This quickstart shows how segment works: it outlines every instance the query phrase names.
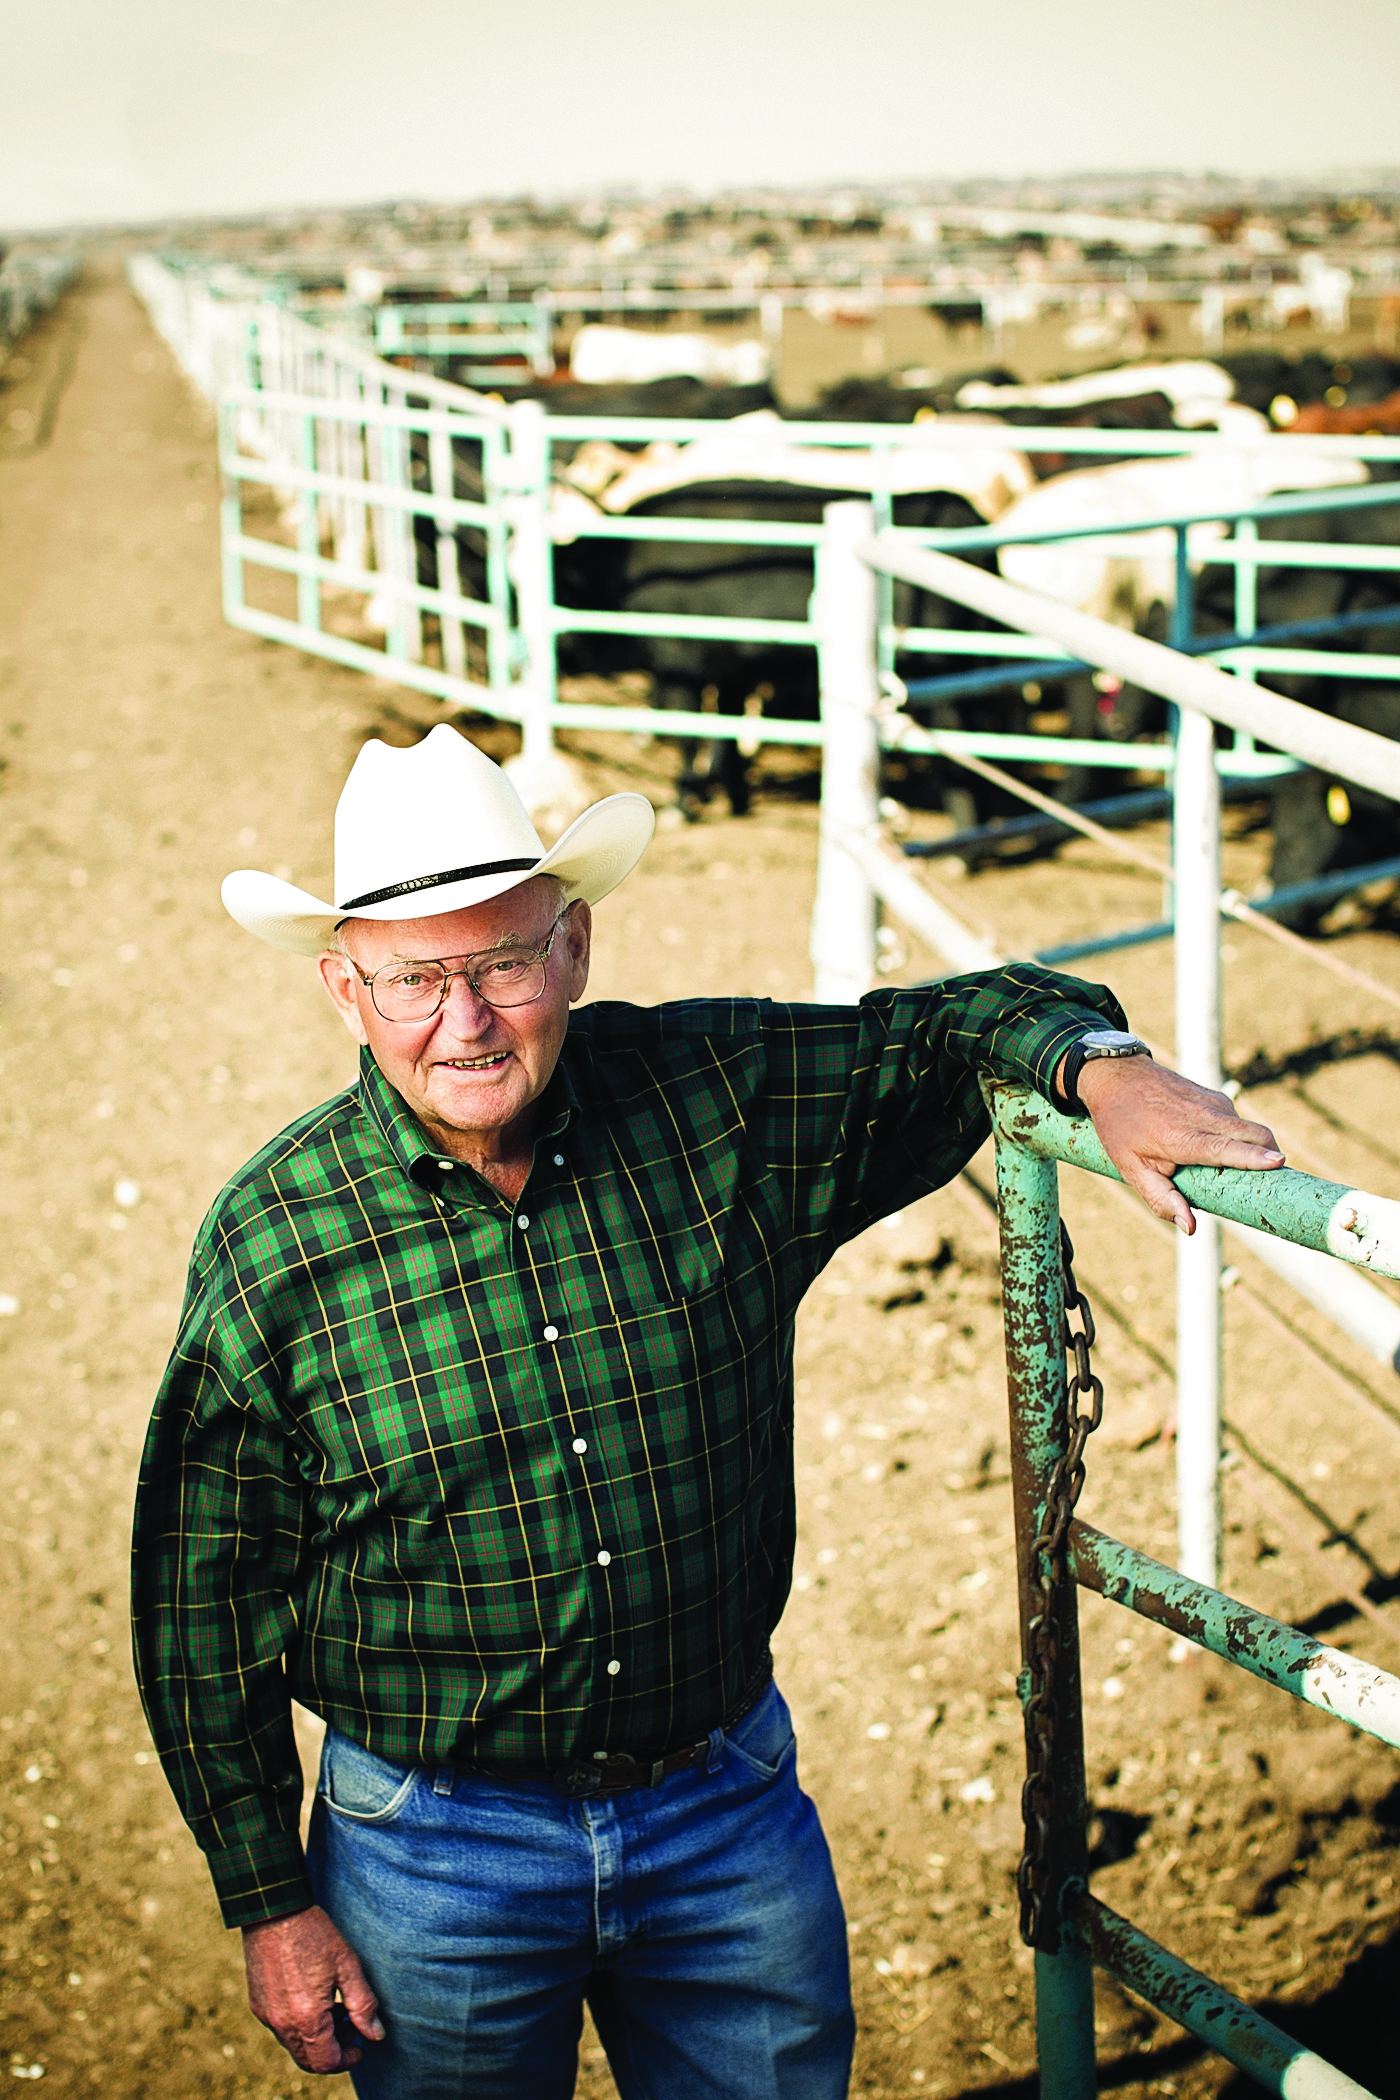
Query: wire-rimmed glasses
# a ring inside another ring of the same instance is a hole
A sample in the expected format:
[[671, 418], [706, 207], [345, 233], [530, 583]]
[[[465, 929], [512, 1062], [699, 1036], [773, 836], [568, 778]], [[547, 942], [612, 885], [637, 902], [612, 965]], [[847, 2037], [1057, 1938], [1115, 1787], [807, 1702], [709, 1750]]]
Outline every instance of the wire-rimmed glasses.
[[529, 1004], [541, 997], [546, 987], [548, 956], [565, 913], [560, 913], [540, 947], [510, 943], [462, 958], [455, 969], [448, 966], [456, 958], [394, 961], [367, 975], [351, 956], [347, 958], [370, 993], [376, 1011], [389, 1022], [420, 1022], [434, 1016], [443, 1004], [451, 979], [464, 976], [475, 995], [493, 1008], [508, 1009]]

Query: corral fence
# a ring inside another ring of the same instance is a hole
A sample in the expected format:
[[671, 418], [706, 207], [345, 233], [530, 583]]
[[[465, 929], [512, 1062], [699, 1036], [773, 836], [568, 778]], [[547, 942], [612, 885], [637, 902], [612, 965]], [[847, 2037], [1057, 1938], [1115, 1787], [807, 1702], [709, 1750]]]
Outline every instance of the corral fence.
[[[1400, 1747], [1400, 1680], [1259, 1612], [1095, 1529], [1073, 1515], [1084, 1474], [1085, 1441], [1104, 1404], [1089, 1358], [1093, 1319], [1075, 1288], [1060, 1216], [1057, 1162], [1117, 1178], [1091, 1127], [1060, 1116], [1023, 1088], [987, 1085], [995, 1133], [1022, 1648], [1021, 1687], [1028, 1773], [1023, 1797], [1026, 1843], [1019, 1879], [1022, 1934], [1034, 1951], [1041, 2100], [1090, 2100], [1097, 2091], [1093, 1974], [1095, 1964], [1284, 2100], [1369, 2100], [1364, 2089], [1089, 1894], [1077, 1589], [1088, 1589], [1393, 1747]], [[1177, 1182], [1196, 1210], [1389, 1277], [1400, 1277], [1400, 1205], [1284, 1168], [1272, 1173], [1190, 1168]]]
[[[231, 624], [522, 728], [516, 777], [525, 794], [550, 777], [557, 729], [803, 745], [822, 752], [822, 837], [811, 947], [818, 998], [858, 998], [875, 978], [879, 907], [893, 910], [955, 970], [988, 966], [1001, 959], [936, 901], [880, 834], [879, 771], [883, 751], [921, 752], [969, 767], [1028, 763], [1157, 772], [1172, 792], [1179, 1064], [1201, 1083], [1220, 1084], [1220, 912], [1250, 913], [1220, 889], [1220, 780], [1261, 784], [1305, 762], [1400, 801], [1400, 746], [1282, 699], [1255, 682], [1269, 672], [1386, 680], [1400, 679], [1400, 656], [1299, 645], [1344, 640], [1357, 615], [1307, 622], [1305, 632], [1259, 629], [1259, 571], [1286, 567], [1400, 573], [1400, 546], [1261, 538], [1268, 521], [1396, 504], [1400, 483], [1326, 489], [1088, 529], [926, 531], [893, 526], [891, 454], [925, 442], [957, 453], [989, 446], [1094, 457], [1232, 456], [1268, 447], [1276, 457], [1400, 463], [1400, 440], [986, 426], [782, 423], [781, 443], [863, 463], [867, 500], [830, 504], [823, 522], [612, 515], [574, 504], [565, 520], [555, 512], [557, 450], [601, 439], [623, 447], [715, 439], [714, 423], [675, 419], [547, 416], [537, 401], [507, 405], [385, 360], [266, 299], [238, 272], [179, 271], [148, 255], [131, 263], [132, 284], [219, 418], [225, 611]], [[556, 668], [560, 637], [577, 633], [775, 644], [818, 652], [821, 715], [808, 721], [560, 701]], [[586, 537], [804, 551], [814, 562], [815, 587], [805, 620], [581, 609], [555, 602], [554, 553], [560, 539]], [[1182, 1568], [1203, 1582], [1219, 1577], [1221, 1266], [1219, 1232], [1209, 1223], [1178, 1252], [1179, 1512]], [[1084, 669], [1102, 670], [1168, 698], [1178, 717], [1169, 740], [1132, 742], [926, 727], [905, 706]], [[1070, 543], [1136, 555], [1167, 540], [1176, 561], [1171, 649], [989, 576], [958, 556], [1019, 543]], [[1256, 1232], [1250, 1249], [1392, 1369], [1400, 1346], [1400, 1309], [1358, 1275], [1341, 1290], [1332, 1264]], [[1193, 535], [1226, 527], [1203, 558], [1234, 568], [1234, 631], [1207, 644], [1192, 635], [1193, 570], [1203, 557]], [[895, 624], [895, 578], [997, 620], [999, 632]], [[249, 571], [293, 578], [294, 613], [250, 603]], [[915, 657], [945, 667], [927, 680], [907, 677]], [[1383, 606], [1360, 617], [1379, 626], [1397, 613]], [[1037, 792], [997, 772], [1012, 791], [1035, 801]], [[361, 638], [370, 613], [384, 645]], [[958, 657], [994, 667], [959, 672]]]
[[[1021, 630], [1039, 629], [1075, 657], [1166, 697], [1179, 711], [1173, 746], [1173, 862], [1177, 1063], [1203, 1085], [1220, 1087], [1221, 915], [1260, 918], [1220, 883], [1220, 774], [1240, 757], [1216, 746], [1217, 724], [1251, 749], [1264, 742], [1276, 752], [1400, 801], [1400, 744], [1281, 697], [1245, 679], [998, 579], [948, 555], [907, 544], [909, 535], [889, 531], [861, 539], [872, 518], [862, 506], [844, 506], [843, 538], [832, 537], [825, 572], [832, 626], [844, 636], [848, 665], [869, 659], [874, 647], [867, 568], [898, 574]], [[1219, 1579], [1222, 1269], [1220, 1230], [1209, 1218], [1177, 1248], [1178, 1521], [1180, 1566], [1204, 1582]], [[826, 714], [840, 717], [842, 758], [825, 799], [817, 913], [825, 879], [833, 924], [840, 903], [843, 937], [872, 917], [864, 898], [854, 899], [843, 859], [855, 862], [869, 886], [957, 968], [985, 967], [1001, 959], [949, 920], [878, 844], [878, 810], [867, 785], [877, 754], [869, 691], [833, 687]], [[1338, 1278], [1334, 1265], [1254, 1231], [1248, 1234], [1249, 1250], [1334, 1319], [1364, 1349], [1394, 1366], [1400, 1311], [1363, 1278]], [[1392, 989], [1368, 980], [1371, 990], [1399, 1004]], [[1294, 948], [1320, 961], [1327, 959], [1294, 939]]]
[[373, 309], [374, 345], [380, 356], [441, 359], [470, 364], [472, 382], [480, 386], [519, 384], [525, 375], [548, 376], [554, 371], [554, 311], [547, 299], [534, 301], [385, 303]]
[[76, 251], [19, 251], [7, 254], [0, 263], [0, 355], [15, 345], [39, 316], [53, 306], [75, 277], [81, 260]]

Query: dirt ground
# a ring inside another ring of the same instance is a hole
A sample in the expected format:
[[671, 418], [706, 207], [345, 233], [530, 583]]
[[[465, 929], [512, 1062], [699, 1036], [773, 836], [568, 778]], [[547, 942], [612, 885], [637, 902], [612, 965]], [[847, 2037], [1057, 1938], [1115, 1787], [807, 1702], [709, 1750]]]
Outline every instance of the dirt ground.
[[[0, 1661], [0, 2040], [13, 2076], [117, 2100], [290, 2095], [312, 2087], [246, 2015], [237, 1940], [220, 1929], [199, 1856], [175, 1813], [143, 1726], [127, 1659], [125, 1557], [136, 1452], [172, 1332], [192, 1231], [225, 1176], [286, 1120], [351, 1077], [350, 1045], [300, 962], [252, 945], [221, 913], [218, 879], [238, 863], [325, 881], [334, 795], [365, 734], [411, 735], [428, 710], [389, 688], [226, 629], [220, 618], [211, 426], [113, 268], [97, 266], [0, 378], [0, 910], [4, 914], [0, 1320], [6, 1639]], [[985, 1159], [963, 1180], [845, 1249], [811, 1294], [799, 1333], [800, 1542], [795, 1588], [776, 1651], [848, 1906], [861, 2028], [854, 2090], [862, 2095], [1034, 2093], [1030, 1964], [1014, 1930], [1020, 1731], [996, 1245]], [[1099, 1893], [1386, 2096], [1400, 2093], [1388, 2022], [1400, 1925], [1400, 1779], [1390, 1752], [1092, 1598], [1084, 1599], [1086, 1716]], [[1400, 1395], [1393, 1381], [1232, 1247], [1241, 1274], [1228, 1308], [1227, 1587], [1263, 1609], [1400, 1667]], [[805, 995], [816, 825], [810, 778], [773, 758], [751, 817], [662, 830], [643, 868], [600, 912], [596, 996]], [[1229, 1060], [1260, 1059], [1254, 1111], [1273, 1118], [1300, 1164], [1400, 1196], [1400, 1051], [1389, 1010], [1239, 930], [1227, 946]], [[1085, 1514], [1154, 1552], [1173, 1552], [1170, 1237], [1110, 1187], [1065, 1174], [1065, 1205], [1100, 1322], [1109, 1415], [1091, 1451]], [[1156, 913], [1156, 883], [1088, 844], [1026, 867], [927, 879], [1009, 953]], [[1108, 1983], [1099, 1985], [1101, 2085], [1127, 2095], [1244, 2093], [1244, 2081]], [[1139, 1027], [1171, 1040], [1170, 951], [1147, 948], [1111, 960], [1110, 975]], [[672, 752], [599, 737], [575, 745], [598, 790], [633, 783], [669, 800]], [[1336, 949], [1400, 987], [1395, 938], [1360, 924]], [[1228, 877], [1246, 891], [1266, 864], [1267, 833], [1242, 829], [1227, 846]], [[613, 2091], [590, 2033], [579, 2088], [595, 2100]], [[911, 944], [897, 974], [926, 975], [931, 960]], [[1351, 1028], [1376, 1034], [1307, 1056]]]

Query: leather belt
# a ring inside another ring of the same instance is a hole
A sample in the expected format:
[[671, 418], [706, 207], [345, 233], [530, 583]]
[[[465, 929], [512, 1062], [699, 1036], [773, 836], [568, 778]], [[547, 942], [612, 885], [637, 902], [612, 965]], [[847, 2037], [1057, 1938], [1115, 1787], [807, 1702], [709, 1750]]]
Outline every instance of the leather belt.
[[[473, 1763], [456, 1768], [501, 1784], [549, 1783], [575, 1794], [607, 1794], [640, 1786], [654, 1789], [668, 1775], [703, 1763], [709, 1754], [710, 1736], [654, 1760], [637, 1759], [625, 1753], [612, 1753], [563, 1768], [494, 1767]], [[773, 1677], [772, 1653], [766, 1650], [762, 1660], [720, 1724], [720, 1733], [727, 1733], [756, 1706]]]

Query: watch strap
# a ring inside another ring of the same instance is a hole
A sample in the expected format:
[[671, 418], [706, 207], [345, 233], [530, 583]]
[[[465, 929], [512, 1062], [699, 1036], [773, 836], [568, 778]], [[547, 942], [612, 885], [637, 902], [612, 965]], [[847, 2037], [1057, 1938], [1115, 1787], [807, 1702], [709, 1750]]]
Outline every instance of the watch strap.
[[1133, 1050], [1121, 1049], [1111, 1052], [1095, 1049], [1090, 1040], [1091, 1032], [1071, 1045], [1065, 1056], [1058, 1086], [1064, 1105], [1063, 1112], [1075, 1118], [1085, 1118], [1089, 1114], [1079, 1095], [1078, 1083], [1086, 1062], [1099, 1061], [1108, 1057], [1119, 1058], [1135, 1055], [1151, 1055], [1147, 1045], [1138, 1039]]
[[1087, 1116], [1087, 1110], [1079, 1095], [1078, 1080], [1086, 1059], [1086, 1046], [1082, 1038], [1071, 1045], [1065, 1056], [1059, 1082], [1059, 1089], [1064, 1105], [1064, 1112], [1072, 1117], [1081, 1119]]

